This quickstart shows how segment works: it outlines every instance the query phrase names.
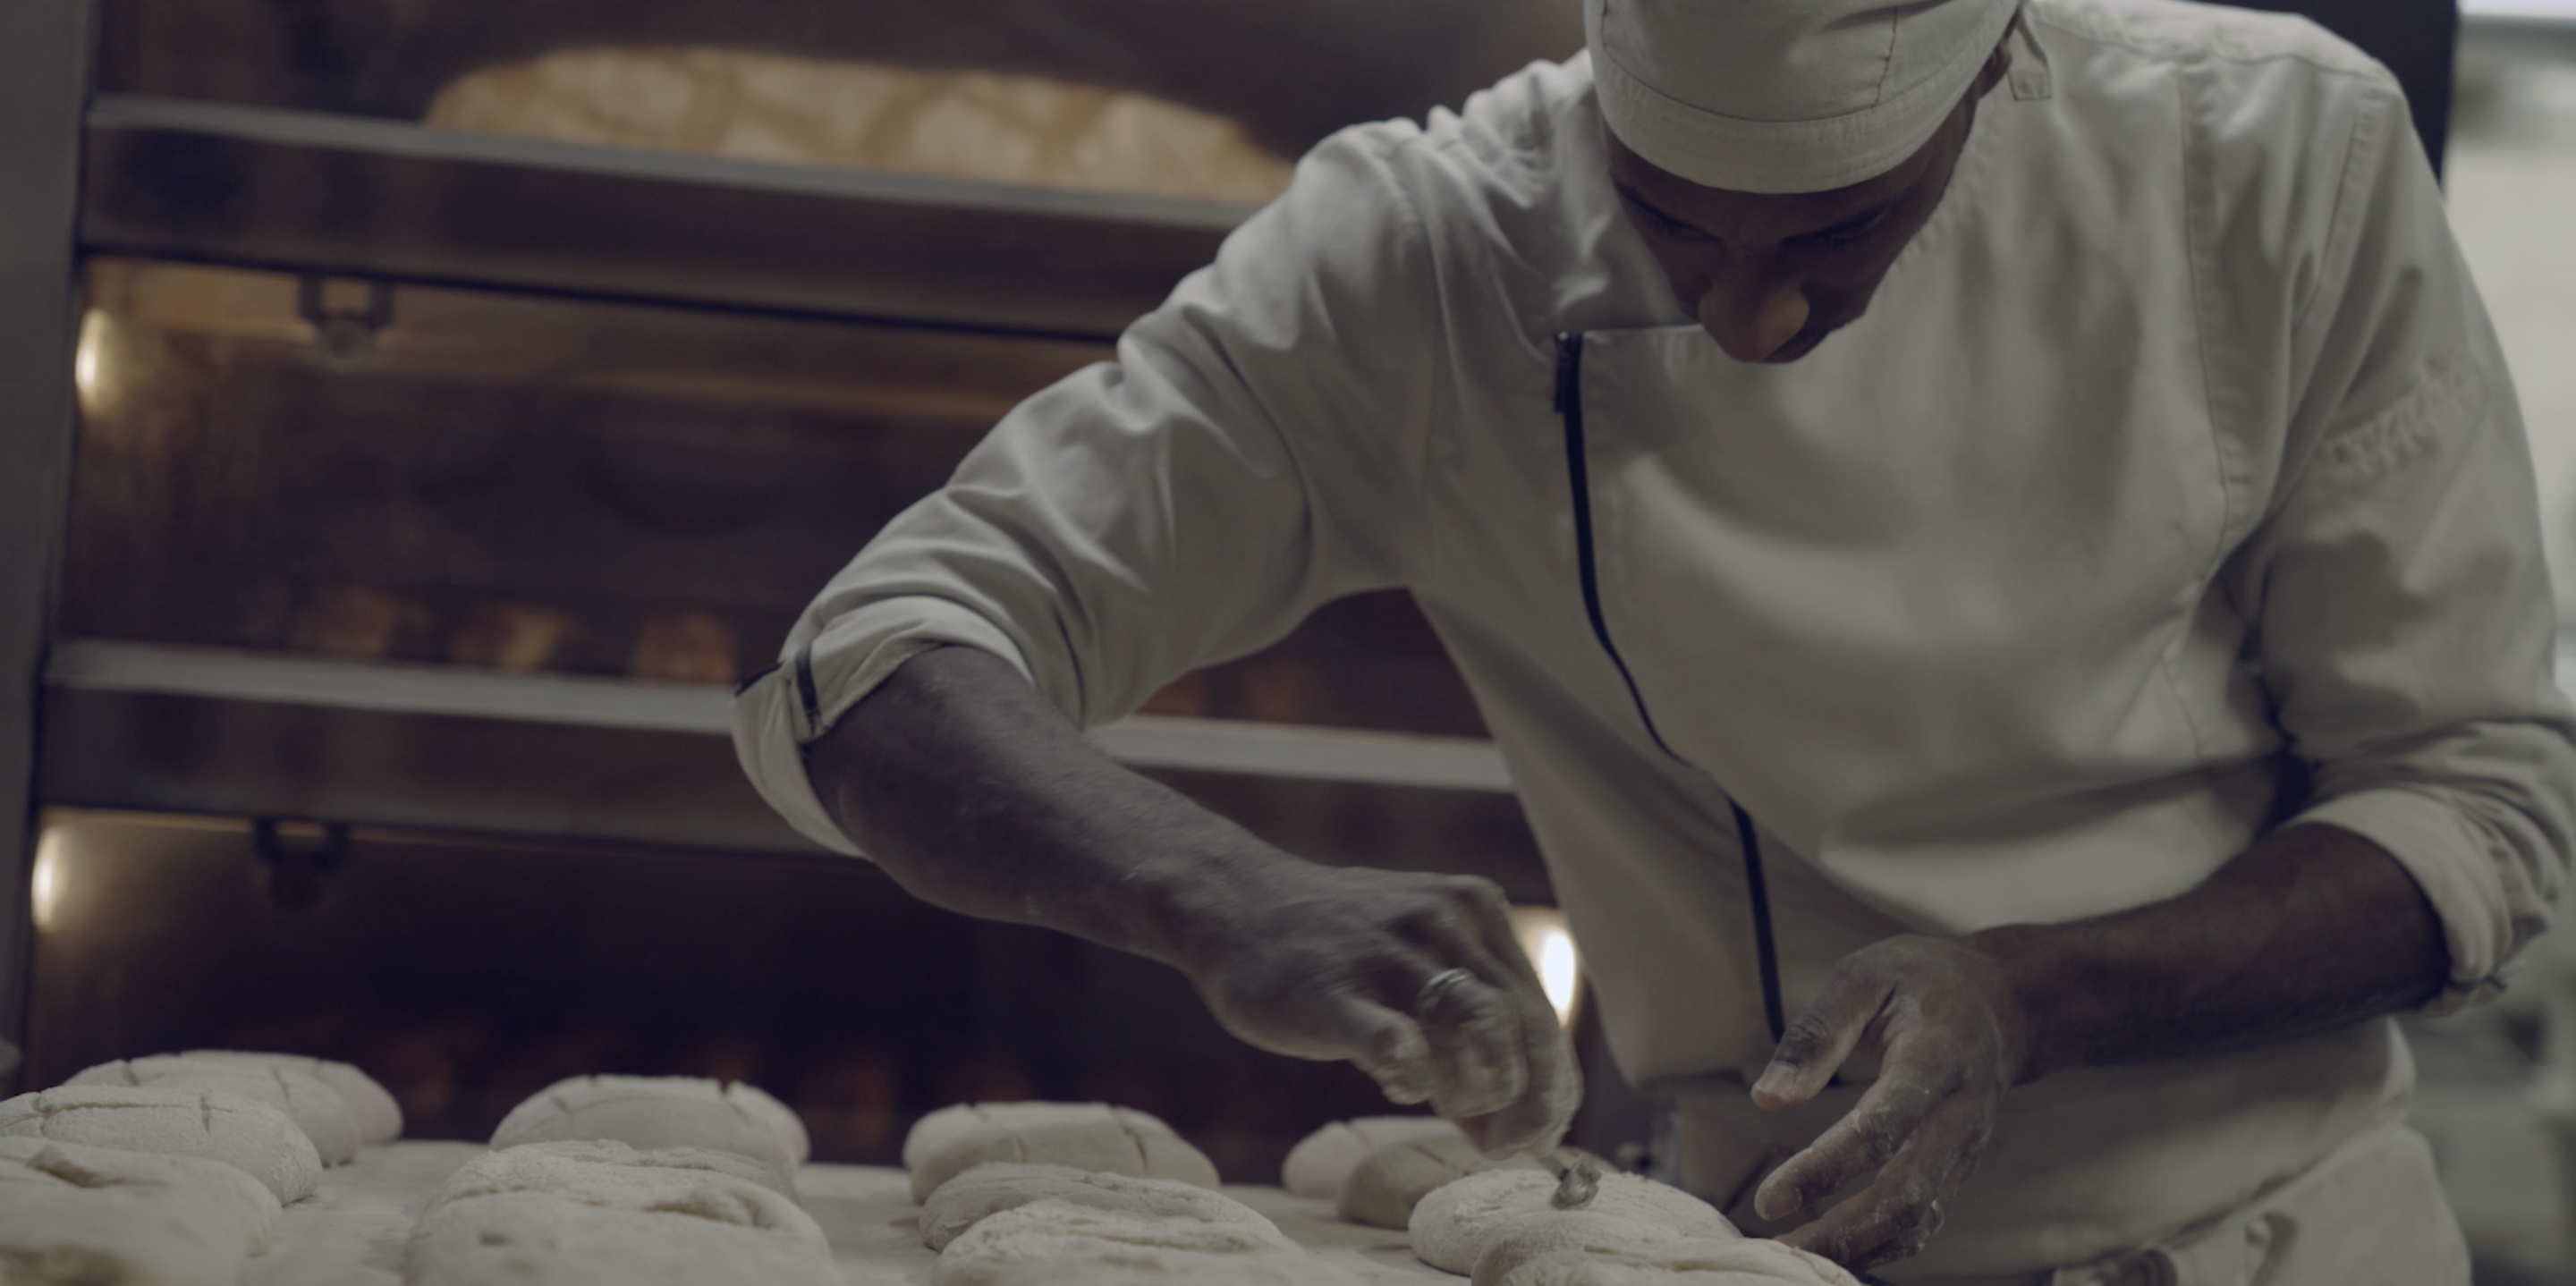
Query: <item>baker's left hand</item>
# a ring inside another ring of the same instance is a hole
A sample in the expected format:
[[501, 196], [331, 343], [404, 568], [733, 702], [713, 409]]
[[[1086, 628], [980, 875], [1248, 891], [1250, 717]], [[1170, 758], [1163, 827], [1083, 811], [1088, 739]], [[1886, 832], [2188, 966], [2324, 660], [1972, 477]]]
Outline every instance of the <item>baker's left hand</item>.
[[1757, 1106], [1780, 1111], [1811, 1100], [1855, 1051], [1879, 1060], [1880, 1074], [1851, 1112], [1767, 1177], [1755, 1195], [1755, 1211], [1768, 1220], [1788, 1216], [1875, 1169], [1874, 1181], [1780, 1240], [1859, 1270], [1912, 1255], [1941, 1227], [1944, 1203], [1968, 1176], [1986, 1145], [2003, 1092], [2024, 1077], [2033, 1041], [2032, 1023], [1998, 961], [1956, 941], [1908, 935], [1876, 943], [1843, 959], [1815, 1000], [1788, 1026], [1772, 1061], [1752, 1090]]

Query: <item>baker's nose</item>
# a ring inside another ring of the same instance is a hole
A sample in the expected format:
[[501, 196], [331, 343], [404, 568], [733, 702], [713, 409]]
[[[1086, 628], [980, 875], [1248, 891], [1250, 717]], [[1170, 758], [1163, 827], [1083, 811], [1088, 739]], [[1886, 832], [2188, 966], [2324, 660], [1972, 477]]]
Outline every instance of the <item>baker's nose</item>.
[[1749, 363], [1763, 361], [1792, 340], [1808, 322], [1809, 308], [1800, 280], [1768, 277], [1757, 272], [1720, 272], [1699, 299], [1698, 321], [1724, 352], [1736, 360]]

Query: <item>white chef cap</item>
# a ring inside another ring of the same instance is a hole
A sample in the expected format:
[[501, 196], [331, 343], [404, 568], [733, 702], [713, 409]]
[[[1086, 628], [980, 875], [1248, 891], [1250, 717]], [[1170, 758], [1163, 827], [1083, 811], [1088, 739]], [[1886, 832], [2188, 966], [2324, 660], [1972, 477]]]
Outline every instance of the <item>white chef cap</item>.
[[2018, 0], [1585, 0], [1587, 36], [1601, 110], [1617, 139], [1653, 165], [1701, 185], [1755, 193], [1813, 192], [1839, 188], [1884, 173], [1921, 148], [1961, 99], [2006, 31]]

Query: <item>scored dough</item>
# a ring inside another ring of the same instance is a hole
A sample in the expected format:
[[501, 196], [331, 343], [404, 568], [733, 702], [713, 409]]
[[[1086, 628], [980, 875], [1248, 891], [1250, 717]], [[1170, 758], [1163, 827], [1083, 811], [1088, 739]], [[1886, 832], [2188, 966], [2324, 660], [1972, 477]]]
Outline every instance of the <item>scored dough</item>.
[[417, 1223], [405, 1253], [405, 1278], [409, 1286], [481, 1286], [498, 1280], [540, 1286], [690, 1286], [709, 1281], [753, 1281], [781, 1286], [833, 1286], [838, 1280], [822, 1228], [789, 1198], [760, 1178], [777, 1172], [764, 1162], [710, 1149], [640, 1151], [619, 1142], [583, 1140], [531, 1144], [475, 1158], [450, 1179]]
[[991, 1162], [1065, 1165], [1074, 1169], [1173, 1180], [1210, 1189], [1220, 1181], [1213, 1163], [1149, 1114], [1103, 1104], [1029, 1104], [965, 1104], [932, 1113], [917, 1123], [905, 1141], [904, 1156], [915, 1202], [921, 1202], [946, 1181], [974, 1166]]
[[1507, 1245], [1478, 1267], [1471, 1286], [1861, 1286], [1854, 1276], [1829, 1260], [1774, 1240], [1686, 1238], [1640, 1245], [1606, 1245], [1588, 1248], [1561, 1247], [1524, 1259], [1510, 1257]]
[[1336, 1210], [1344, 1220], [1388, 1228], [1406, 1228], [1417, 1202], [1430, 1192], [1468, 1175], [1500, 1170], [1522, 1171], [1546, 1177], [1546, 1172], [1536, 1159], [1528, 1157], [1497, 1159], [1485, 1156], [1461, 1133], [1444, 1136], [1433, 1134], [1375, 1148], [1352, 1169], [1337, 1196]]
[[932, 1286], [994, 1286], [1006, 1280], [1046, 1283], [1068, 1280], [1189, 1283], [1199, 1286], [1350, 1286], [1350, 1279], [1296, 1245], [1268, 1223], [1213, 1222], [1187, 1217], [1136, 1215], [1047, 1198], [987, 1216], [948, 1243], [933, 1270]]
[[[1188, 1219], [1211, 1223], [1233, 1223], [1278, 1233], [1271, 1220], [1232, 1198], [1206, 1188], [1179, 1182], [1080, 1170], [1060, 1165], [988, 1163], [973, 1167], [943, 1184], [924, 1201], [920, 1222], [926, 1246], [939, 1251], [983, 1218], [1038, 1201], [1052, 1199], [1109, 1212], [1140, 1217]], [[1293, 1244], [1280, 1235], [1281, 1246]]]
[[777, 1099], [749, 1084], [688, 1077], [646, 1077], [604, 1075], [568, 1077], [521, 1102], [499, 1123], [490, 1140], [495, 1149], [506, 1149], [528, 1143], [605, 1138], [645, 1149], [684, 1147], [711, 1148], [749, 1156], [790, 1172], [810, 1155], [809, 1137], [799, 1117]]
[[907, 1133], [900, 1158], [905, 1169], [918, 1169], [931, 1155], [967, 1138], [998, 1130], [1011, 1131], [1071, 1124], [1117, 1123], [1137, 1133], [1156, 1133], [1177, 1138], [1177, 1133], [1157, 1117], [1141, 1110], [1102, 1103], [1026, 1102], [960, 1103], [934, 1110], [918, 1120]]
[[165, 1087], [228, 1092], [280, 1108], [309, 1137], [323, 1164], [338, 1165], [354, 1159], [362, 1135], [356, 1115], [340, 1094], [312, 1075], [283, 1066], [198, 1059], [182, 1055], [158, 1055], [128, 1060], [117, 1060], [87, 1068], [63, 1082], [65, 1086]]
[[273, 1193], [230, 1165], [199, 1158], [152, 1154], [30, 1138], [0, 1138], [0, 1269], [11, 1282], [116, 1282], [131, 1286], [236, 1286], [246, 1258], [267, 1248], [280, 1209]]
[[1432, 1115], [1390, 1115], [1355, 1118], [1327, 1124], [1305, 1137], [1289, 1152], [1282, 1166], [1282, 1185], [1292, 1196], [1337, 1198], [1352, 1171], [1373, 1151], [1383, 1146], [1430, 1137], [1464, 1137], [1453, 1123]]
[[160, 1086], [146, 1087], [90, 1085], [62, 1087], [0, 1101], [0, 1136], [31, 1137], [133, 1151], [203, 1158], [232, 1165], [258, 1181], [283, 1204], [312, 1195], [322, 1167], [310, 1138], [281, 1111], [265, 1103], [225, 1092]]
[[485, 1286], [504, 1281], [520, 1286], [703, 1286], [710, 1282], [756, 1282], [766, 1286], [841, 1286], [828, 1255], [770, 1231], [702, 1217], [696, 1211], [642, 1210], [598, 1205], [546, 1192], [513, 1192], [466, 1199], [433, 1207], [419, 1219], [405, 1250], [404, 1277], [407, 1286]]
[[574, 1140], [527, 1144], [479, 1156], [452, 1175], [433, 1200], [440, 1201], [512, 1191], [590, 1192], [601, 1203], [616, 1204], [619, 1193], [633, 1193], [646, 1202], [713, 1182], [729, 1187], [732, 1180], [746, 1181], [793, 1202], [796, 1197], [788, 1174], [768, 1162], [721, 1150], [687, 1147], [643, 1151], [615, 1140]]
[[313, 1077], [340, 1095], [353, 1114], [363, 1143], [385, 1143], [400, 1137], [404, 1120], [398, 1101], [382, 1084], [353, 1064], [316, 1057], [282, 1053], [224, 1050], [187, 1050], [178, 1056], [187, 1060], [280, 1067]]
[[1494, 1170], [1461, 1178], [1424, 1196], [1413, 1210], [1407, 1229], [1416, 1256], [1433, 1267], [1462, 1275], [1477, 1273], [1479, 1263], [1506, 1239], [1527, 1238], [1533, 1252], [1558, 1244], [1552, 1237], [1580, 1246], [1598, 1234], [1614, 1245], [1619, 1234], [1658, 1243], [1668, 1238], [1735, 1240], [1741, 1235], [1716, 1208], [1684, 1191], [1634, 1175], [1605, 1171], [1593, 1202], [1576, 1211], [1559, 1211], [1550, 1204], [1557, 1181], [1545, 1172]]

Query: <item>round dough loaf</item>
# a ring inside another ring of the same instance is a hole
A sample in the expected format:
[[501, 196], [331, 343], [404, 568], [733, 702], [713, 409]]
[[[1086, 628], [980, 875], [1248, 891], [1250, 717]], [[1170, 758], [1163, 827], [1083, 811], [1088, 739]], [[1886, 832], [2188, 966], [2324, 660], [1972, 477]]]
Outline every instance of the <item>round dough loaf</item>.
[[311, 1076], [340, 1095], [357, 1122], [362, 1143], [375, 1144], [397, 1140], [402, 1133], [403, 1117], [399, 1103], [383, 1085], [353, 1064], [309, 1056], [281, 1053], [222, 1050], [188, 1050], [178, 1057], [197, 1061], [279, 1067]]
[[262, 1102], [282, 1110], [309, 1137], [323, 1164], [336, 1165], [354, 1159], [362, 1134], [355, 1114], [338, 1092], [306, 1072], [275, 1065], [197, 1059], [183, 1055], [158, 1055], [130, 1060], [118, 1060], [84, 1069], [63, 1083], [67, 1086], [165, 1087], [227, 1092]]
[[1829, 1260], [1770, 1239], [1731, 1239], [1684, 1238], [1635, 1246], [1562, 1247], [1495, 1267], [1491, 1274], [1480, 1264], [1472, 1286], [1861, 1286], [1855, 1277]]
[[1430, 1192], [1468, 1175], [1500, 1170], [1522, 1171], [1543, 1176], [1547, 1173], [1536, 1159], [1528, 1157], [1497, 1159], [1484, 1156], [1463, 1134], [1431, 1135], [1393, 1143], [1372, 1150], [1350, 1172], [1337, 1197], [1336, 1210], [1344, 1220], [1387, 1228], [1406, 1228], [1417, 1203]]
[[[768, 1162], [721, 1150], [687, 1147], [645, 1151], [615, 1140], [573, 1140], [527, 1144], [479, 1156], [453, 1174], [434, 1200], [446, 1201], [513, 1191], [543, 1191], [587, 1195], [587, 1199], [612, 1204], [629, 1201], [646, 1204], [711, 1184], [726, 1189], [745, 1182], [794, 1203], [795, 1194], [789, 1174]], [[758, 1210], [771, 1208], [767, 1202], [743, 1217], [756, 1220]]]
[[1434, 1115], [1368, 1116], [1330, 1123], [1308, 1135], [1289, 1151], [1282, 1168], [1282, 1185], [1292, 1196], [1337, 1198], [1350, 1174], [1376, 1148], [1431, 1137], [1464, 1137], [1453, 1123]]
[[[950, 1179], [978, 1165], [994, 1162], [1062, 1165], [1078, 1170], [1171, 1180], [1213, 1189], [1220, 1183], [1214, 1163], [1150, 1115], [1105, 1105], [975, 1105], [963, 1114], [934, 1122], [942, 1113], [924, 1118], [907, 1139], [905, 1151], [914, 1201], [921, 1202]], [[1025, 1110], [1039, 1107], [1075, 1110], [1048, 1112]]]
[[1425, 1195], [1413, 1210], [1407, 1229], [1416, 1256], [1433, 1267], [1462, 1275], [1477, 1273], [1480, 1262], [1507, 1240], [1528, 1238], [1532, 1253], [1560, 1244], [1578, 1247], [1624, 1235], [1659, 1244], [1668, 1239], [1737, 1240], [1741, 1235], [1716, 1208], [1684, 1191], [1634, 1175], [1605, 1171], [1595, 1199], [1582, 1209], [1561, 1212], [1550, 1204], [1557, 1181], [1544, 1171], [1494, 1170], [1459, 1179]]
[[258, 1180], [280, 1203], [292, 1203], [314, 1192], [321, 1166], [312, 1141], [283, 1112], [268, 1104], [225, 1092], [158, 1086], [67, 1086], [0, 1101], [0, 1136], [46, 1139], [116, 1149], [206, 1159], [231, 1165]]
[[790, 1173], [810, 1154], [810, 1140], [800, 1119], [780, 1101], [746, 1082], [724, 1084], [703, 1078], [600, 1075], [568, 1078], [544, 1089], [513, 1108], [493, 1132], [491, 1146], [502, 1150], [530, 1143], [590, 1139], [614, 1140], [647, 1150], [680, 1147], [712, 1148], [758, 1159]]
[[935, 1110], [918, 1119], [907, 1133], [900, 1159], [907, 1170], [918, 1169], [929, 1157], [965, 1139], [997, 1131], [1012, 1131], [1075, 1124], [1114, 1123], [1138, 1133], [1156, 1133], [1177, 1138], [1177, 1133], [1157, 1117], [1140, 1110], [1097, 1102], [1081, 1103], [1039, 1102], [960, 1103]]
[[[117, 1227], [121, 1219], [109, 1213], [120, 1210], [141, 1214], [174, 1203], [197, 1211], [178, 1220], [209, 1230], [214, 1246], [237, 1246], [242, 1257], [266, 1251], [282, 1207], [274, 1194], [246, 1173], [230, 1165], [199, 1157], [132, 1151], [29, 1137], [0, 1137], [0, 1263], [42, 1263], [46, 1255], [33, 1249], [24, 1234], [53, 1221], [28, 1214], [40, 1202], [63, 1216], [55, 1231], [68, 1234], [76, 1229]], [[100, 1205], [74, 1194], [97, 1194]]]
[[[1096, 1280], [1189, 1282], [1201, 1286], [1241, 1283], [1286, 1286], [1329, 1282], [1344, 1286], [1349, 1280], [1289, 1240], [1272, 1225], [1128, 1214], [1051, 1198], [1032, 1202], [979, 1220], [944, 1248], [932, 1274], [933, 1286], [993, 1286], [1016, 1269], [1026, 1282], [1055, 1282], [1078, 1268], [1096, 1273]], [[1038, 1273], [1028, 1265], [1043, 1265], [1052, 1271]]]
[[1099, 1258], [1018, 1263], [988, 1276], [980, 1269], [960, 1269], [943, 1278], [934, 1267], [935, 1286], [1105, 1286], [1135, 1286], [1168, 1283], [1172, 1286], [1359, 1286], [1357, 1280], [1309, 1252], [1223, 1256], [1173, 1252], [1147, 1256], [1132, 1252], [1104, 1251]]
[[[841, 1286], [827, 1251], [817, 1250], [807, 1237], [712, 1216], [740, 1211], [721, 1199], [646, 1208], [607, 1204], [547, 1191], [512, 1191], [441, 1202], [421, 1215], [405, 1248], [404, 1277], [407, 1286], [490, 1286], [497, 1282], [543, 1283], [547, 1286], [701, 1286], [713, 1282], [753, 1282], [768, 1286]], [[821, 1241], [821, 1231], [805, 1219], [813, 1243]]]
[[255, 1180], [231, 1166], [194, 1157], [159, 1155], [14, 1136], [0, 1140], [0, 1264], [30, 1271], [29, 1282], [113, 1281], [141, 1286], [236, 1286], [246, 1257], [266, 1249], [279, 1213], [277, 1198]]
[[971, 1168], [943, 1184], [925, 1200], [920, 1222], [926, 1246], [938, 1251], [984, 1218], [1042, 1200], [1055, 1200], [1117, 1214], [1237, 1224], [1278, 1233], [1271, 1220], [1224, 1194], [1187, 1183], [1080, 1170], [1060, 1165], [989, 1163]]

